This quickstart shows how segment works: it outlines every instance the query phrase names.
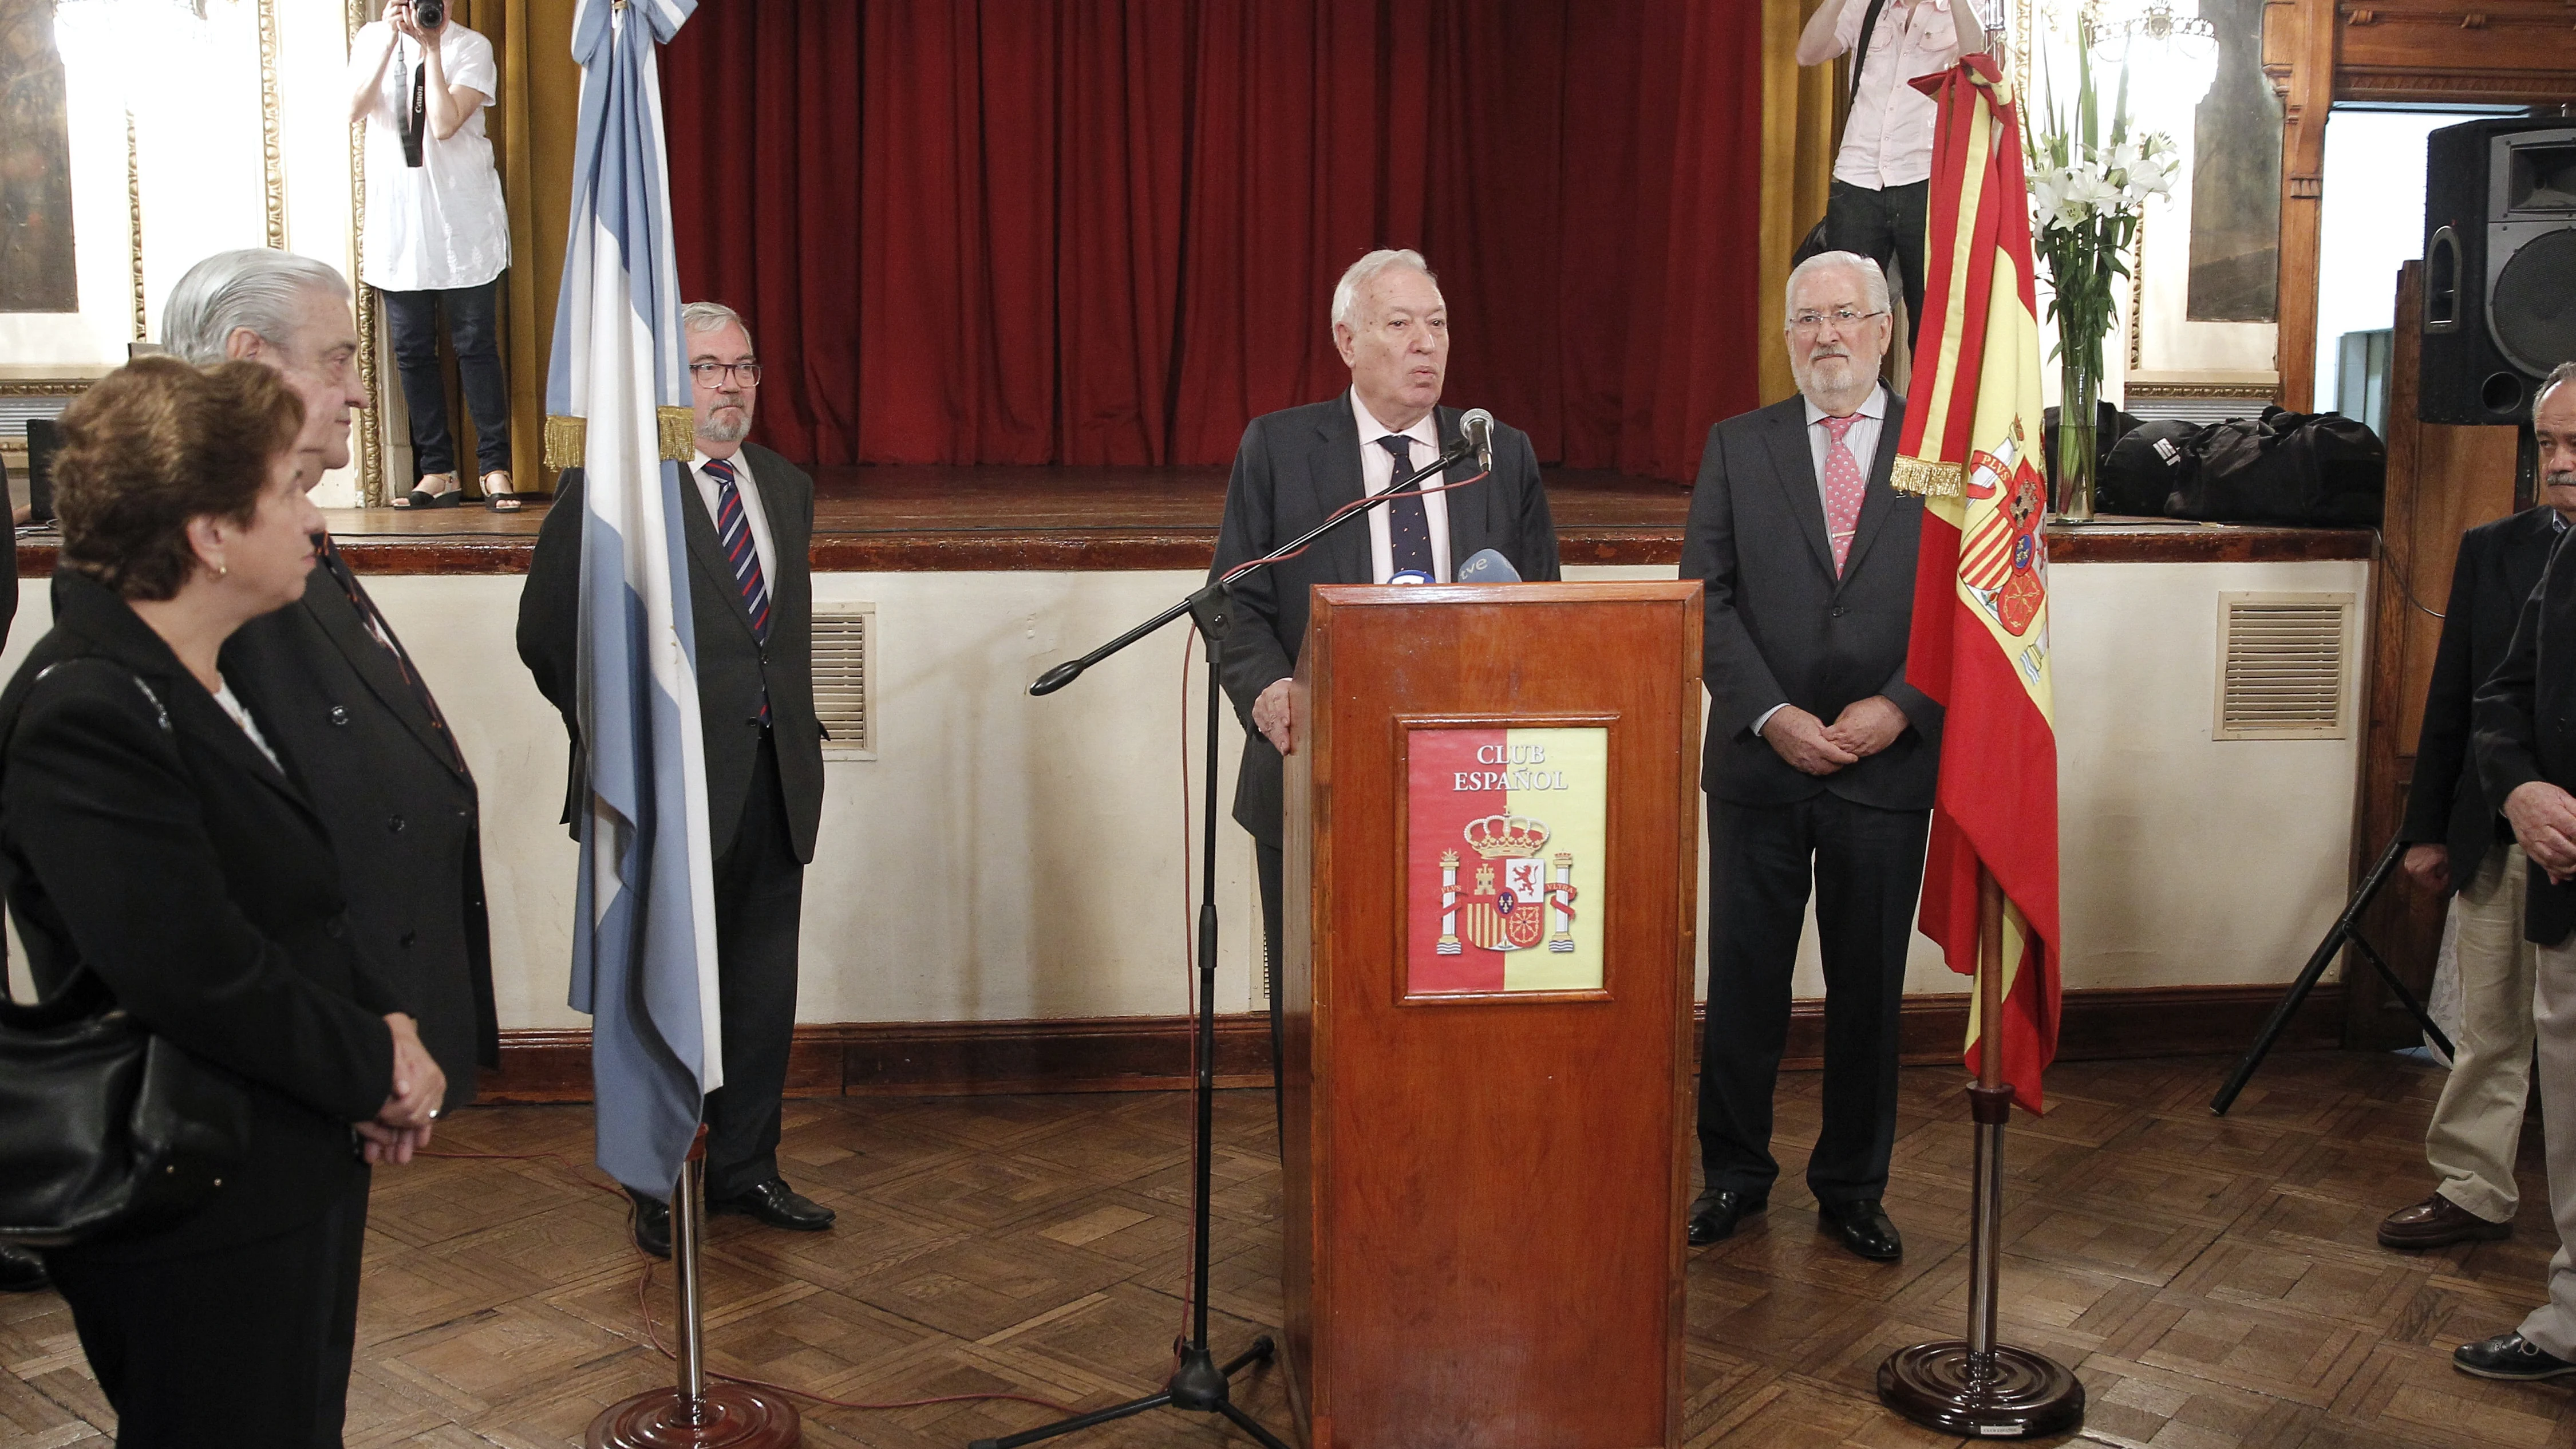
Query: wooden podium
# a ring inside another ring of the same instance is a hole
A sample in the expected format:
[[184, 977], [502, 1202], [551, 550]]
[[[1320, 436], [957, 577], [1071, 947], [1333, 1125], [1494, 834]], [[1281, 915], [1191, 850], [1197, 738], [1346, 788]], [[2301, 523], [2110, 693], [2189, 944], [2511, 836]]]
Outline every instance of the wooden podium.
[[1297, 1431], [1309, 1449], [1635, 1449], [1681, 1444], [1686, 1095], [1691, 1061], [1702, 606], [1695, 582], [1317, 588], [1296, 682], [1296, 751], [1288, 759], [1285, 848], [1285, 1342]]

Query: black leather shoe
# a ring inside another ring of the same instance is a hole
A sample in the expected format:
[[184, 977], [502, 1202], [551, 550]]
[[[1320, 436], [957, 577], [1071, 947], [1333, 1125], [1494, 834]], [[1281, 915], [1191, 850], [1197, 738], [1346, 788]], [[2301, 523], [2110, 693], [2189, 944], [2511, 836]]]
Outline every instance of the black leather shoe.
[[1765, 1211], [1768, 1196], [1754, 1196], [1738, 1190], [1705, 1190], [1695, 1199], [1688, 1213], [1686, 1239], [1690, 1246], [1706, 1246], [1729, 1238], [1747, 1217]]
[[1902, 1237], [1886, 1214], [1879, 1199], [1859, 1199], [1839, 1204], [1819, 1203], [1819, 1226], [1837, 1234], [1845, 1247], [1859, 1257], [1874, 1261], [1893, 1261], [1902, 1257]]
[[41, 1257], [29, 1250], [0, 1244], [0, 1292], [25, 1293], [45, 1290], [51, 1286], [50, 1275]]
[[709, 1199], [711, 1212], [746, 1214], [772, 1227], [798, 1231], [822, 1231], [830, 1228], [837, 1217], [834, 1212], [793, 1191], [781, 1178], [773, 1178], [741, 1193], [720, 1199]]
[[634, 1240], [638, 1249], [655, 1258], [667, 1260], [672, 1255], [669, 1207], [667, 1202], [648, 1198], [629, 1189], [629, 1195], [634, 1207], [633, 1228]]
[[2463, 1372], [2485, 1378], [2510, 1381], [2547, 1379], [2576, 1372], [2576, 1363], [2561, 1359], [2534, 1345], [2515, 1331], [2459, 1347], [2453, 1354], [2454, 1367]]

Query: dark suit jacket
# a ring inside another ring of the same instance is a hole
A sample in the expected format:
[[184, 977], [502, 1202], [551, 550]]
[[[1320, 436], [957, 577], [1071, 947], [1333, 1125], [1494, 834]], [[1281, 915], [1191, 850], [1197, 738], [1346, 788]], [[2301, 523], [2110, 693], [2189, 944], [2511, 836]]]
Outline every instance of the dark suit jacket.
[[[785, 804], [798, 860], [812, 860], [823, 795], [822, 734], [813, 703], [811, 545], [814, 491], [811, 477], [770, 449], [744, 446], [776, 554], [767, 584], [772, 612], [769, 643], [758, 643], [746, 605], [718, 546], [714, 524], [692, 479], [683, 478], [681, 515], [690, 568], [690, 590], [705, 756], [711, 849], [721, 856], [736, 833], [758, 754], [762, 692], [766, 689]], [[588, 807], [587, 766], [577, 722], [579, 563], [583, 527], [582, 470], [564, 472], [540, 530], [521, 603], [517, 632], [518, 650], [542, 694], [561, 712], [573, 745], [564, 817], [576, 836]]]
[[2455, 890], [2474, 880], [2485, 854], [2497, 841], [2498, 809], [2482, 788], [2470, 752], [2474, 692], [2503, 659], [2523, 605], [2537, 587], [2559, 533], [2553, 510], [2535, 507], [2466, 531], [2460, 541], [2446, 613], [2432, 672], [2411, 785], [2399, 838], [2409, 843], [2442, 843], [2447, 847], [2450, 881]]
[[[247, 1084], [254, 1107], [250, 1154], [208, 1207], [163, 1232], [73, 1250], [102, 1258], [159, 1259], [246, 1243], [308, 1223], [362, 1180], [348, 1124], [373, 1117], [391, 1092], [393, 1053], [384, 1013], [408, 1009], [361, 956], [324, 822], [302, 789], [270, 763], [158, 638], [111, 590], [83, 576], [59, 578], [57, 618], [0, 698], [0, 874], [39, 988], [51, 994], [85, 966], [138, 1021]], [[256, 720], [264, 707], [234, 683]]]
[[[2485, 794], [2499, 808], [2516, 787], [2540, 779], [2576, 791], [2576, 560], [2562, 545], [2554, 548], [2541, 584], [2523, 603], [2503, 661], [2476, 691], [2473, 704], [2475, 765]], [[2555, 945], [2576, 929], [2576, 884], [2552, 885], [2536, 863], [2530, 869], [2525, 936], [2534, 943]]]
[[[1749, 806], [1787, 804], [1827, 791], [1856, 803], [1886, 809], [1929, 809], [1934, 799], [1942, 710], [1904, 679], [1923, 504], [1895, 493], [1888, 483], [1903, 421], [1904, 402], [1891, 394], [1846, 565], [1836, 576], [1801, 398], [1795, 398], [1713, 425], [1694, 492], [1679, 576], [1705, 582], [1704, 679], [1713, 710], [1705, 731], [1702, 788], [1713, 796]], [[1852, 701], [1885, 694], [1912, 723], [1889, 748], [1824, 778], [1805, 775], [1784, 762], [1753, 727], [1775, 704], [1792, 703], [1830, 724]]]
[[309, 791], [334, 840], [358, 938], [366, 959], [390, 972], [394, 993], [415, 1004], [422, 1041], [447, 1075], [449, 1110], [473, 1100], [477, 1065], [498, 1068], [498, 1046], [475, 788], [391, 654], [370, 634], [354, 603], [325, 566], [314, 567], [301, 602], [248, 623], [227, 642], [221, 661], [227, 680], [262, 699], [261, 726]]
[[[1372, 582], [1369, 522], [1354, 516], [1299, 557], [1250, 575], [1233, 588], [1233, 620], [1225, 647], [1220, 678], [1248, 733], [1236, 789], [1233, 817], [1263, 845], [1281, 844], [1283, 759], [1251, 723], [1252, 704], [1266, 687], [1293, 674], [1308, 624], [1310, 585]], [[1357, 424], [1347, 391], [1334, 399], [1260, 416], [1247, 427], [1234, 464], [1211, 578], [1302, 535], [1337, 508], [1362, 497], [1364, 484]], [[1452, 567], [1488, 547], [1503, 553], [1526, 582], [1559, 579], [1557, 544], [1537, 464], [1526, 434], [1498, 424], [1493, 432], [1493, 476], [1445, 495]], [[1438, 407], [1435, 424], [1444, 449], [1458, 438], [1460, 409]], [[1449, 468], [1443, 477], [1454, 483], [1476, 475], [1473, 457]]]

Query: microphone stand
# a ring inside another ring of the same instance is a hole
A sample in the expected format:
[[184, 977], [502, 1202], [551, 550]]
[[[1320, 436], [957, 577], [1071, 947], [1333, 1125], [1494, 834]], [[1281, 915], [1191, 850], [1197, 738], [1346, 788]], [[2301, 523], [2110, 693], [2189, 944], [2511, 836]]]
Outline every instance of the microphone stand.
[[[1218, 821], [1216, 787], [1219, 758], [1222, 648], [1232, 622], [1230, 587], [1235, 580], [1294, 556], [1326, 533], [1401, 495], [1421, 492], [1420, 484], [1468, 456], [1475, 446], [1464, 438], [1385, 491], [1338, 512], [1294, 541], [1215, 580], [1086, 655], [1047, 670], [1029, 687], [1031, 696], [1044, 696], [1065, 687], [1091, 667], [1187, 614], [1203, 636], [1207, 657], [1206, 788], [1201, 847], [1201, 904], [1197, 915], [1196, 1128], [1193, 1191], [1195, 1254], [1192, 1270], [1192, 1325], [1175, 1372], [1158, 1393], [1007, 1436], [971, 1441], [969, 1449], [1013, 1449], [1163, 1407], [1221, 1415], [1268, 1449], [1289, 1449], [1232, 1401], [1230, 1379], [1245, 1366], [1271, 1361], [1277, 1348], [1270, 1335], [1259, 1335], [1243, 1353], [1219, 1366], [1208, 1346], [1215, 1034], [1215, 972], [1219, 919], [1214, 903]], [[1274, 1036], [1274, 1081], [1279, 1046]]]

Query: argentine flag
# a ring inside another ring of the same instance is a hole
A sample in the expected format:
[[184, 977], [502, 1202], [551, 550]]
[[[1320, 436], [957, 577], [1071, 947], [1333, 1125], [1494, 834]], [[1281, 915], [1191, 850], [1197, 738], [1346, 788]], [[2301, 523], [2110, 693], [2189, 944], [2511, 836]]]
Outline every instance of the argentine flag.
[[[549, 417], [586, 419], [579, 616], [579, 725], [589, 761], [590, 807], [582, 828], [570, 1005], [592, 1016], [598, 1164], [624, 1184], [660, 1197], [670, 1195], [700, 1119], [702, 1096], [722, 1084], [717, 969], [703, 757], [687, 567], [679, 520], [690, 427], [654, 44], [668, 41], [693, 10], [696, 0], [579, 0], [571, 52], [583, 69], [571, 220], [546, 397]], [[664, 409], [675, 409], [673, 442], [664, 443]]]

